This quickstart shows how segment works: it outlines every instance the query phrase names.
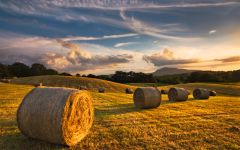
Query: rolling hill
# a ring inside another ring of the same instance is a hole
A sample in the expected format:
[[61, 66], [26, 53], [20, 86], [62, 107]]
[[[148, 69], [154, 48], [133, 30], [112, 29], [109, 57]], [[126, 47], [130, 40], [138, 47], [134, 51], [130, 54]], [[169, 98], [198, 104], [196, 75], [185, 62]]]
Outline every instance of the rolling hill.
[[159, 69], [154, 72], [153, 71], [153, 76], [158, 76], [173, 75], [180, 74], [189, 73], [197, 71], [201, 71], [199, 70], [189, 70], [185, 69], [173, 68], [164, 67], [164, 68]]
[[95, 91], [99, 88], [101, 87], [105, 88], [106, 92], [125, 92], [126, 87], [127, 88], [130, 88], [135, 89], [136, 87], [128, 85], [122, 84], [104, 80], [92, 78], [83, 77], [63, 76], [53, 75], [50, 75], [46, 76], [34, 76], [30, 77], [18, 78], [12, 80], [11, 83], [18, 84], [32, 85], [35, 84], [39, 83], [43, 83], [43, 85], [47, 86], [62, 87], [79, 88], [79, 86], [85, 86], [90, 90]]

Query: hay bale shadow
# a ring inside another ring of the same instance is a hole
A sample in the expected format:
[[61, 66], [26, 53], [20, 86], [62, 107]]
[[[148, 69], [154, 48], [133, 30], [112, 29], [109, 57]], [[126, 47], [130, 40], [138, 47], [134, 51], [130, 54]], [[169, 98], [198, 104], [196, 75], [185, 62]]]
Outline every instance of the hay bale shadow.
[[58, 149], [69, 148], [63, 145], [55, 144], [54, 144], [43, 141], [30, 138], [29, 138], [25, 136], [20, 133], [16, 133], [12, 134], [2, 135], [0, 137], [1, 144], [5, 145], [4, 146], [4, 149]]

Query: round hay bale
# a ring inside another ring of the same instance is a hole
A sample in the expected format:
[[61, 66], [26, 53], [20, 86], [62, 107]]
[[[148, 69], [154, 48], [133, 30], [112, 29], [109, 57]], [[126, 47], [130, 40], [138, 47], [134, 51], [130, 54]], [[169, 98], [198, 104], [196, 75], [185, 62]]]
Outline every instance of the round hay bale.
[[133, 90], [129, 88], [126, 88], [125, 91], [126, 94], [133, 94]]
[[38, 84], [33, 84], [34, 87], [39, 87], [43, 86], [42, 83], [36, 83]]
[[98, 92], [101, 93], [105, 93], [105, 89], [101, 87], [102, 88], [98, 88]]
[[35, 88], [24, 98], [18, 109], [17, 114], [17, 119], [18, 127], [23, 134], [29, 137], [45, 141], [52, 143], [61, 144], [71, 146], [76, 144], [84, 138], [88, 132], [92, 125], [94, 117], [94, 110], [92, 104], [92, 99], [87, 91], [80, 91], [75, 89], [65, 88]]
[[169, 101], [186, 101], [188, 99], [189, 91], [187, 91], [187, 90], [183, 88], [179, 88], [175, 87], [176, 88], [170, 88], [169, 92], [168, 90], [168, 95]]
[[79, 86], [79, 90], [87, 90], [87, 87], [85, 86]]
[[10, 83], [12, 81], [9, 79], [1, 79], [0, 82], [5, 83]]
[[210, 91], [210, 96], [217, 96], [217, 92], [215, 91]]
[[201, 88], [196, 88], [198, 89], [194, 89], [193, 93], [193, 97], [196, 99], [208, 99], [210, 95], [210, 94], [209, 90]]
[[135, 106], [139, 108], [147, 109], [148, 108], [154, 108], [158, 107], [161, 103], [161, 93], [157, 88], [151, 87], [139, 87], [141, 88], [137, 88], [134, 93], [133, 97]]
[[161, 90], [161, 94], [168, 94], [168, 90]]

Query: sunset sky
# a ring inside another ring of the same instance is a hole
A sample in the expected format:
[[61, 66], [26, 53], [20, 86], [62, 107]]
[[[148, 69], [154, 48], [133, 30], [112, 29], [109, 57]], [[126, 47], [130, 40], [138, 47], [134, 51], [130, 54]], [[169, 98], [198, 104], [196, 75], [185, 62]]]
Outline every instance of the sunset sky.
[[86, 74], [90, 73], [97, 74], [110, 74], [117, 70], [128, 71], [133, 71], [152, 72], [159, 68], [166, 67], [174, 67], [190, 69], [215, 70], [233, 70], [240, 69], [240, 0], [232, 0], [157, 0], [153, 1], [149, 0], [144, 1], [140, 0], [123, 1], [119, 0], [112, 1], [106, 0], [97, 0], [93, 1], [81, 0], [10, 0], [6, 1], [2, 0], [0, 3], [0, 63], [6, 64], [10, 64], [14, 62], [22, 62], [30, 65], [33, 63], [41, 63], [50, 68], [63, 72]]

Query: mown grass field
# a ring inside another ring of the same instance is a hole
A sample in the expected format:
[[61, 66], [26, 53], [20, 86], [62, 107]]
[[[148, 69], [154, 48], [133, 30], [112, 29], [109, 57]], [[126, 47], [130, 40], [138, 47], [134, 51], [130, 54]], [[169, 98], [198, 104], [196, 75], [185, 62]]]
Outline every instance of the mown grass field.
[[[176, 85], [185, 88], [192, 89], [197, 86], [204, 86], [220, 91], [220, 96], [212, 97], [208, 100], [194, 100], [191, 95], [187, 102], [180, 102], [172, 103], [168, 102], [167, 98], [164, 94], [161, 106], [155, 109], [140, 110], [134, 107], [132, 99], [132, 94], [127, 94], [119, 92], [113, 92], [111, 89], [105, 93], [98, 93], [93, 90], [91, 92], [95, 109], [95, 120], [90, 132], [78, 145], [71, 148], [76, 149], [240, 149], [240, 109], [239, 84], [191, 84], [183, 85]], [[21, 134], [17, 127], [16, 118], [16, 110], [22, 99], [34, 86], [24, 85], [6, 84], [0, 83], [0, 149], [64, 149], [68, 148], [60, 145], [55, 145], [40, 141], [27, 138]], [[232, 85], [233, 92], [227, 87]], [[120, 92], [124, 90], [119, 88]]]
[[45, 75], [47, 76], [37, 76], [21, 78], [17, 78], [12, 80], [11, 82], [17, 84], [28, 84], [26, 85], [33, 84], [41, 83], [44, 85], [49, 86], [66, 87], [75, 88], [79, 88], [80, 85], [88, 88], [88, 90], [94, 91], [98, 91], [98, 88], [102, 87], [103, 89], [104, 87], [107, 92], [124, 92], [125, 88], [136, 88], [135, 86], [131, 86], [114, 82], [99, 79], [83, 77], [67, 76], [49, 75]]

